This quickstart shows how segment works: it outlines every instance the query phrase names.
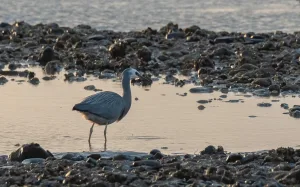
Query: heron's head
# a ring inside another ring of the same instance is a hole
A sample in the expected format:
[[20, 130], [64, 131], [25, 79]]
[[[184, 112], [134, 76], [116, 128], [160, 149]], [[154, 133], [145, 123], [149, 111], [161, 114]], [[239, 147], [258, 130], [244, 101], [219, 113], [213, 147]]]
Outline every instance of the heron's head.
[[150, 81], [149, 79], [143, 76], [142, 75], [142, 74], [135, 69], [133, 68], [128, 68], [123, 71], [123, 75], [126, 74], [127, 74], [130, 79], [133, 79], [138, 78]]

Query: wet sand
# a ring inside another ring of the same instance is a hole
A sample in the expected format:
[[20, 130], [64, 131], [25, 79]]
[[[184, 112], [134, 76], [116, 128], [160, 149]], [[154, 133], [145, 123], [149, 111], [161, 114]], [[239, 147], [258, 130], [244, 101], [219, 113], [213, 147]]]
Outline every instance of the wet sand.
[[[188, 91], [194, 85], [186, 85], [182, 88], [162, 84], [162, 80], [152, 84], [148, 91], [139, 86], [132, 86], [133, 105], [129, 113], [123, 120], [108, 127], [108, 140], [107, 147], [109, 151], [135, 151], [148, 152], [154, 148], [165, 148], [164, 153], [169, 154], [198, 152], [208, 145], [222, 145], [227, 151], [238, 152], [270, 149], [275, 147], [288, 146], [296, 147], [299, 140], [298, 133], [300, 129], [299, 120], [281, 113], [288, 112], [280, 107], [280, 103], [287, 103], [291, 106], [298, 103], [299, 98], [288, 97], [284, 98], [273, 97], [269, 98], [246, 98], [240, 93], [229, 93], [227, 98], [222, 101], [214, 100], [210, 103], [204, 104], [206, 108], [201, 111], [196, 108], [200, 105], [196, 101], [203, 99], [211, 99], [218, 98], [223, 93], [217, 92], [210, 94], [193, 94]], [[7, 154], [16, 148], [14, 145], [32, 142], [37, 142], [52, 152], [76, 152], [89, 151], [87, 139], [91, 124], [82, 118], [80, 114], [72, 110], [73, 105], [85, 97], [96, 92], [86, 90], [82, 87], [93, 84], [100, 89], [114, 91], [121, 94], [122, 90], [120, 84], [111, 80], [101, 80], [91, 77], [85, 82], [68, 83], [63, 81], [62, 73], [59, 78], [51, 81], [43, 81], [37, 86], [33, 86], [26, 82], [21, 84], [11, 81], [0, 87], [1, 94], [0, 103], [2, 107], [0, 120], [1, 132], [0, 153]], [[103, 134], [104, 127], [97, 126], [94, 130], [92, 141], [92, 151], [99, 151], [103, 150], [104, 139]], [[272, 107], [257, 107], [258, 102], [268, 102], [272, 103]], [[223, 102], [232, 99], [243, 99], [244, 103], [233, 103]], [[40, 70], [34, 69], [38, 77], [42, 77]], [[189, 93], [184, 97], [176, 95], [185, 93]], [[278, 98], [280, 102], [270, 102]], [[257, 118], [248, 118], [254, 114]]]

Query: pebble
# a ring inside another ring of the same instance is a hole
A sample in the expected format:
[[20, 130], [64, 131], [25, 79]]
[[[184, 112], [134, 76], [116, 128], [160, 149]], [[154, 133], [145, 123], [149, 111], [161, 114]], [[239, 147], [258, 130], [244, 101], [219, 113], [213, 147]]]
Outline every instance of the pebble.
[[22, 164], [43, 164], [45, 160], [46, 159], [40, 158], [29, 158], [31, 159], [26, 159], [22, 161]]
[[0, 85], [3, 85], [7, 83], [8, 81], [5, 77], [1, 76], [0, 79]]
[[261, 102], [263, 103], [258, 103], [257, 106], [262, 107], [271, 107], [273, 105], [271, 103], [267, 103]]
[[83, 88], [86, 90], [95, 90], [97, 88], [93, 85], [88, 85]]
[[206, 107], [202, 105], [199, 105], [198, 108], [200, 110], [204, 110]]
[[213, 88], [207, 87], [198, 87], [194, 88], [191, 88], [189, 91], [192, 93], [212, 93], [213, 92]]
[[207, 100], [198, 100], [197, 103], [202, 104], [206, 104], [210, 102]]
[[34, 77], [35, 78], [29, 79], [31, 80], [27, 81], [33, 85], [38, 85], [40, 82], [38, 78]]

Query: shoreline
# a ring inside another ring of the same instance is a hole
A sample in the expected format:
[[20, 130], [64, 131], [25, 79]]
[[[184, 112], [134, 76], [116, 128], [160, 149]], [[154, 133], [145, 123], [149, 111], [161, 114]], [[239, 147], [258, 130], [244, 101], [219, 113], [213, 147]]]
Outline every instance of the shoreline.
[[[227, 94], [231, 90], [245, 93], [250, 92], [259, 97], [268, 97], [288, 94], [299, 95], [300, 91], [300, 33], [288, 34], [279, 31], [272, 33], [236, 33], [208, 31], [197, 26], [193, 26], [182, 29], [176, 24], [170, 23], [158, 30], [147, 28], [142, 31], [126, 32], [98, 31], [87, 25], [81, 25], [73, 28], [61, 27], [55, 23], [47, 24], [30, 25], [24, 22], [17, 22], [12, 25], [4, 23], [0, 24], [0, 59], [1, 65], [0, 76], [0, 83], [4, 85], [10, 82], [7, 77], [22, 77], [28, 80], [28, 84], [38, 86], [40, 81], [52, 81], [60, 70], [64, 69], [69, 72], [65, 75], [66, 81], [73, 82], [85, 81], [87, 74], [100, 78], [109, 78], [127, 67], [132, 66], [148, 74], [153, 78], [157, 78], [160, 74], [165, 73], [164, 81], [178, 87], [182, 87], [186, 84], [194, 84], [196, 88], [190, 89], [190, 93], [211, 93], [214, 89]], [[163, 150], [153, 150], [145, 156], [130, 158], [121, 154], [116, 155], [112, 158], [102, 158], [101, 154], [95, 154], [89, 158], [85, 158], [77, 154], [68, 154], [62, 159], [55, 159], [49, 153], [38, 146], [34, 144], [33, 156], [29, 157], [22, 148], [16, 152], [17, 162], [11, 162], [2, 158], [0, 168], [0, 183], [9, 185], [58, 186], [70, 184], [76, 186], [178, 186], [222, 186], [226, 185], [241, 186], [255, 185], [260, 186], [282, 186], [300, 184], [300, 149], [282, 148], [260, 152], [236, 153], [227, 154], [222, 147], [207, 146], [201, 153], [189, 154], [183, 156], [173, 155], [164, 155]], [[39, 64], [47, 76], [37, 78], [34, 72], [24, 71], [18, 71], [23, 68], [20, 62]], [[289, 108], [290, 117], [300, 118], [300, 108], [297, 104]], [[186, 80], [180, 80], [175, 77], [182, 74], [190, 77]], [[43, 158], [41, 159], [25, 159], [23, 158]], [[43, 156], [36, 156], [37, 151]]]
[[[159, 150], [155, 149], [146, 154], [134, 155], [132, 153], [118, 153], [108, 156], [102, 155], [96, 152], [84, 156], [74, 153], [67, 153], [58, 158], [54, 158], [50, 152], [43, 149], [37, 144], [29, 144], [20, 146], [24, 149], [15, 150], [19, 153], [14, 156], [10, 155], [8, 162], [1, 156], [0, 163], [0, 170], [4, 173], [10, 172], [10, 176], [0, 175], [0, 182], [12, 185], [22, 185], [29, 184], [35, 186], [63, 186], [67, 185], [78, 186], [106, 186], [115, 185], [138, 186], [227, 186], [247, 186], [251, 185], [274, 186], [292, 186], [300, 183], [298, 176], [300, 159], [300, 149], [286, 148], [280, 148], [258, 152], [242, 153], [227, 153], [222, 146], [208, 146], [203, 150], [198, 153], [181, 155], [166, 155]], [[38, 151], [42, 158], [38, 158], [37, 154], [33, 153]], [[29, 154], [35, 154], [35, 157], [29, 158]], [[22, 174], [28, 169], [27, 175]]]

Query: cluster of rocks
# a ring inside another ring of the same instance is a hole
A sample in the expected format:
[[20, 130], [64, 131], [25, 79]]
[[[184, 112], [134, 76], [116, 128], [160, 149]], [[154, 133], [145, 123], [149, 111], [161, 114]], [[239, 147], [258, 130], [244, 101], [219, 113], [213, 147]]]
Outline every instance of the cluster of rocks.
[[158, 30], [147, 28], [141, 31], [121, 32], [116, 32], [108, 30], [97, 30], [88, 25], [79, 25], [73, 28], [61, 27], [57, 23], [31, 25], [22, 21], [11, 24], [5, 23], [0, 23], [0, 60], [1, 68], [4, 64], [9, 66], [11, 71], [17, 68], [20, 61], [37, 62], [41, 65], [46, 73], [52, 75], [63, 67], [67, 70], [75, 70], [75, 73], [66, 74], [66, 80], [72, 80], [85, 81], [81, 77], [85, 74], [92, 74], [103, 78], [102, 71], [107, 70], [117, 73], [130, 66], [136, 68], [153, 76], [164, 74], [171, 77], [179, 73], [191, 77], [197, 72], [197, 77], [186, 81], [171, 78], [170, 81], [176, 81], [178, 86], [182, 86], [187, 82], [196, 82], [203, 85], [223, 85], [227, 88], [234, 87], [244, 87], [258, 89], [262, 89], [270, 95], [277, 95], [281, 92], [296, 92], [300, 90], [300, 80], [299, 76], [300, 70], [299, 58], [300, 54], [300, 32], [295, 32], [291, 34], [278, 31], [270, 33], [241, 33], [237, 32], [231, 33], [225, 31], [219, 32], [209, 31], [194, 25], [187, 28], [182, 28], [171, 22]]
[[7, 158], [2, 156], [0, 160], [0, 183], [9, 186], [21, 186], [25, 185], [54, 187], [63, 185], [74, 186], [131, 186], [136, 187], [153, 186], [200, 186], [274, 186], [278, 187], [283, 186], [294, 186], [300, 184], [300, 149], [286, 148], [281, 147], [273, 150], [256, 152], [240, 153], [229, 153], [225, 152], [222, 146], [215, 147], [209, 146], [199, 153], [195, 154], [177, 155], [165, 155], [159, 150], [154, 149], [148, 154], [141, 156], [134, 156], [126, 155], [121, 153], [111, 157], [106, 157], [101, 154], [94, 153], [84, 157], [81, 153], [68, 153], [60, 158], [55, 158], [50, 152], [45, 150], [37, 144], [31, 143], [22, 146], [12, 153]]

